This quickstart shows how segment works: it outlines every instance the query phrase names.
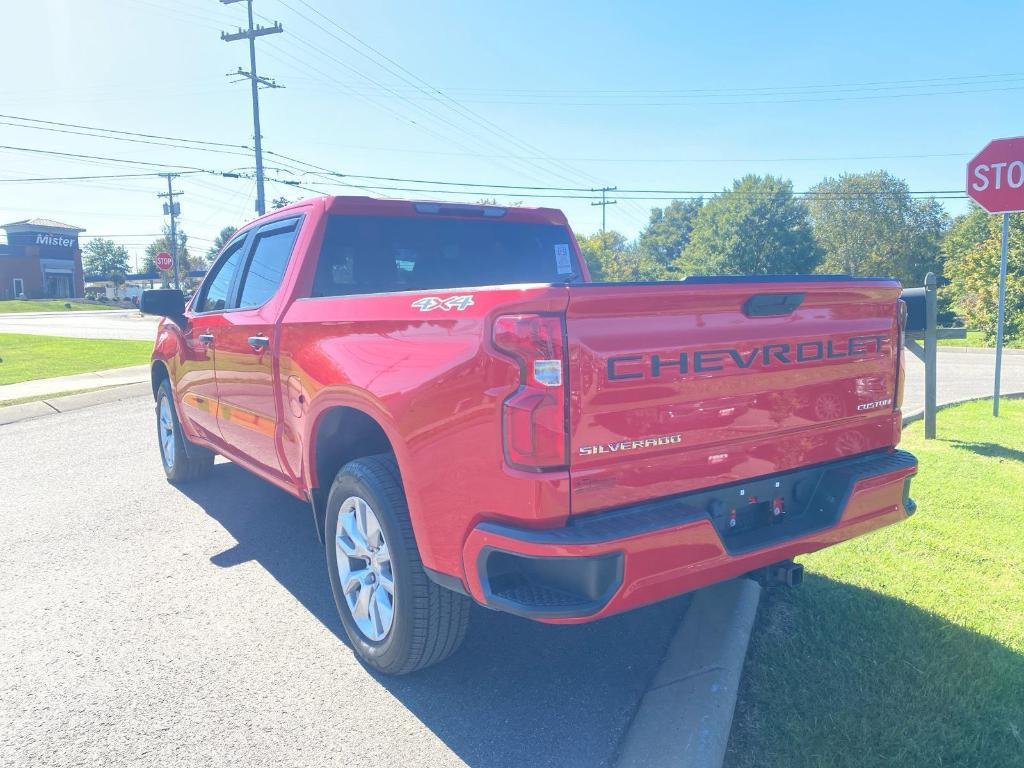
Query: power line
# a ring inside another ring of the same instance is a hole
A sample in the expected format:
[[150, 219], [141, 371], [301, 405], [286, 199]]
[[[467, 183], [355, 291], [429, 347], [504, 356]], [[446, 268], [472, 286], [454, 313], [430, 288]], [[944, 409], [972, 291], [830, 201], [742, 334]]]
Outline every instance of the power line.
[[1024, 90], [1024, 85], [993, 88], [967, 88], [955, 90], [923, 91], [866, 95], [826, 96], [807, 98], [772, 98], [707, 101], [622, 101], [618, 102], [600, 101], [557, 101], [506, 100], [466, 99], [472, 103], [499, 104], [514, 106], [594, 107], [684, 107], [707, 106], [754, 105], [858, 101], [971, 94], [1011, 92]]
[[217, 172], [193, 166], [186, 166], [148, 161], [124, 159], [78, 153], [73, 153], [5, 145], [0, 145], [0, 150], [5, 150], [47, 155], [101, 161], [111, 163], [119, 163], [144, 166], [180, 169], [183, 172], [188, 171], [193, 172], [218, 174]]
[[[871, 155], [819, 156], [801, 156], [762, 158], [755, 157], [739, 158], [706, 157], [702, 158], [630, 158], [584, 157], [563, 159], [581, 162], [731, 163], [806, 162], [824, 162], [854, 160], [878, 160], [965, 157], [972, 153], [963, 152], [946, 152], [940, 153], [883, 154]], [[131, 131], [110, 129], [73, 123], [41, 120], [19, 116], [0, 114], [0, 118], [82, 129], [88, 131], [111, 133], [127, 136], [160, 139], [177, 142], [199, 144], [236, 149], [251, 149], [247, 146], [215, 141], [158, 135]], [[351, 148], [396, 152], [408, 152], [452, 156], [468, 156], [486, 158], [528, 159], [526, 156], [471, 154], [388, 147], [367, 147], [353, 144]], [[264, 150], [265, 153], [299, 165], [332, 174], [340, 173], [279, 152]], [[509, 187], [524, 189], [584, 190], [591, 187], [533, 187], [524, 185], [479, 184], [486, 187], [497, 188]], [[342, 174], [350, 178], [390, 181], [415, 181], [400, 177]], [[467, 186], [471, 183], [424, 180], [428, 183]], [[530, 159], [546, 159], [541, 154]], [[17, 126], [29, 128], [33, 126]]]
[[[457, 102], [442, 91], [424, 80], [357, 37], [333, 20], [303, 0], [297, 1], [328, 23], [393, 66], [385, 66], [326, 28], [321, 24], [298, 11], [283, 0], [277, 0], [280, 4], [346, 47], [364, 57], [393, 76], [405, 82], [445, 108], [452, 111], [463, 120], [469, 119], [478, 128], [500, 137], [499, 141], [505, 143], [510, 141], [538, 152], [536, 148], [525, 144], [516, 136]], [[418, 105], [402, 94], [338, 60], [344, 66], [397, 98], [409, 103], [475, 140], [500, 148], [502, 144], [494, 144], [490, 138], [474, 137], [461, 122], [453, 122], [422, 105]], [[525, 162], [545, 173], [570, 181], [566, 176], [552, 171], [551, 165], [541, 165], [532, 161]]]
[[114, 134], [126, 136], [145, 138], [220, 147], [235, 149], [249, 149], [248, 145], [240, 145], [223, 142], [176, 137], [138, 132], [89, 126], [80, 124], [55, 121], [5, 114], [0, 114], [0, 118], [8, 120], [16, 120], [66, 128], [73, 128]]
[[[473, 189], [440, 189], [378, 185], [357, 185], [362, 189], [401, 191], [422, 193], [433, 192], [476, 195], [488, 191], [512, 191], [525, 197], [569, 199], [596, 199], [593, 188], [546, 187], [540, 186], [491, 184], [423, 179], [401, 179], [397, 177], [368, 177], [331, 171], [325, 168], [317, 171], [317, 175], [341, 178], [358, 178], [385, 179], [408, 183], [460, 186]], [[245, 178], [245, 174], [232, 173], [201, 168], [91, 155], [0, 145], [0, 150], [22, 151], [47, 155], [169, 168], [185, 168], [178, 173], [191, 173]], [[619, 188], [619, 194], [634, 200], [693, 199], [687, 196], [712, 196], [721, 194], [724, 190], [623, 189]], [[871, 191], [840, 193], [806, 191], [792, 193], [796, 196], [867, 197], [885, 193]], [[933, 196], [942, 199], [955, 199], [947, 195], [954, 195], [958, 199], [965, 196], [958, 190], [926, 190], [909, 192], [913, 196]], [[579, 192], [585, 194], [531, 194], [534, 192]], [[657, 197], [638, 197], [647, 194], [658, 195]], [[18, 180], [5, 180], [11, 183]]]
[[[986, 84], [1004, 82], [1014, 82], [1024, 78], [1024, 72], [979, 75], [968, 75], [918, 79], [873, 81], [856, 83], [842, 83], [752, 87], [748, 86], [695, 89], [544, 89], [532, 88], [510, 89], [490, 88], [446, 87], [447, 92], [477, 95], [551, 96], [645, 95], [705, 95], [710, 96], [772, 94], [788, 95], [793, 92], [816, 91], [843, 89], [858, 89], [865, 90], [886, 88], [890, 89], [956, 86], [974, 84]], [[367, 44], [360, 42], [383, 57], [388, 58]], [[356, 84], [345, 84], [351, 87], [361, 87]], [[345, 31], [355, 39], [360, 39]]]
[[0, 120], [0, 125], [27, 129], [82, 136], [101, 139], [168, 147], [178, 149], [186, 149], [190, 151], [199, 151], [240, 156], [249, 156], [239, 152], [230, 152], [223, 149], [200, 146], [184, 146], [162, 141], [127, 137], [123, 136], [105, 135], [77, 130], [36, 125], [27, 125]]
[[[154, 171], [153, 173], [121, 174], [66, 176], [34, 177], [24, 178], [0, 178], [0, 183], [37, 182], [51, 182], [56, 181], [67, 182], [85, 180], [123, 179], [136, 178], [149, 178], [162, 175]], [[189, 171], [186, 173], [197, 173], [194, 171]]]

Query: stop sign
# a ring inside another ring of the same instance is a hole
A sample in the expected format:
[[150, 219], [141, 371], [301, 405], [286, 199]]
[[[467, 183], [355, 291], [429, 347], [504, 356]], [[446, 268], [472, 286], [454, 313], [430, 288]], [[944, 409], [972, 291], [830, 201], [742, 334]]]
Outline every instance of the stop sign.
[[1024, 211], [1024, 137], [993, 140], [967, 164], [967, 194], [988, 212], [993, 213]]
[[160, 251], [155, 257], [154, 261], [157, 268], [164, 271], [170, 270], [173, 266], [173, 260], [171, 254], [165, 251]]

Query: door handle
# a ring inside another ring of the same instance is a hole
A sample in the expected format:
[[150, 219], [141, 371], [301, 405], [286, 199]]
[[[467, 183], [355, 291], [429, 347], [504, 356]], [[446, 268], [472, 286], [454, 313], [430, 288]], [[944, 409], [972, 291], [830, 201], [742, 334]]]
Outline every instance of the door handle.
[[205, 333], [198, 336], [198, 340], [203, 344], [208, 345], [213, 343], [214, 339], [214, 335], [209, 333]]
[[269, 340], [266, 336], [260, 335], [256, 335], [248, 337], [248, 344], [255, 350], [266, 350], [269, 346]]

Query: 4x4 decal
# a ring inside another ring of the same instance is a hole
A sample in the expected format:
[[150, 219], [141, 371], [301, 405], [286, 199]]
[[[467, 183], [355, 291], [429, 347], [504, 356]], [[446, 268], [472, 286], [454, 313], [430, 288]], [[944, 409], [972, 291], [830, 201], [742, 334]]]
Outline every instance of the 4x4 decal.
[[444, 298], [436, 297], [425, 297], [412, 302], [412, 307], [417, 308], [424, 312], [440, 309], [447, 311], [454, 309], [461, 311], [474, 304], [472, 295], [462, 295]]

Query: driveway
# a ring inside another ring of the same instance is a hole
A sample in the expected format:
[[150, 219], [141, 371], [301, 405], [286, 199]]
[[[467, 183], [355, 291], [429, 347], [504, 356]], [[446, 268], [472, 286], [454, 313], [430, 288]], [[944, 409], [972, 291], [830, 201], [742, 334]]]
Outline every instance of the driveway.
[[[993, 350], [966, 350], [944, 349], [940, 347], [937, 354], [937, 399], [939, 403], [993, 394], [995, 355]], [[909, 413], [924, 406], [924, 365], [910, 351], [905, 351], [907, 373], [903, 411]], [[1004, 353], [1002, 363], [1001, 392], [1024, 391], [1024, 355], [1016, 350]]]
[[0, 314], [0, 333], [16, 333], [84, 338], [130, 339], [153, 341], [156, 336], [156, 326], [158, 318], [142, 315], [136, 310], [98, 310], [94, 311], [72, 311], [61, 313], [22, 313]]
[[359, 665], [343, 641], [307, 506], [229, 463], [218, 463], [211, 479], [179, 491], [165, 482], [159, 463], [150, 399], [140, 398], [0, 427], [0, 465], [4, 518], [0, 533], [0, 765], [291, 766], [598, 766], [607, 764], [686, 606], [679, 599], [586, 626], [551, 627], [477, 608], [464, 647], [444, 664], [401, 679], [380, 678]]

